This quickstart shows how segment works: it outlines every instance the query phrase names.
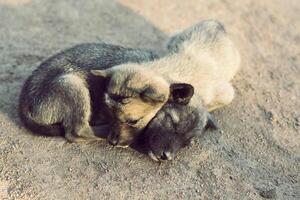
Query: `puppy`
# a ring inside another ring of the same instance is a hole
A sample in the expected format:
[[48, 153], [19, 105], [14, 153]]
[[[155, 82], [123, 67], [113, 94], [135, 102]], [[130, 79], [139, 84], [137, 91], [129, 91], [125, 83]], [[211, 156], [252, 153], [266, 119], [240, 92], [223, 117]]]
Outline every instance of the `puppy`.
[[[171, 37], [167, 46], [170, 52], [168, 55], [152, 61], [138, 64], [129, 63], [116, 66], [106, 70], [95, 70], [91, 73], [108, 80], [108, 86], [105, 98], [105, 103], [110, 110], [113, 110], [115, 125], [108, 139], [114, 144], [125, 146], [129, 145], [137, 134], [146, 127], [146, 126], [167, 101], [172, 101], [181, 104], [186, 104], [192, 107], [197, 108], [203, 106], [209, 111], [217, 109], [230, 103], [234, 97], [234, 90], [230, 82], [238, 70], [240, 63], [240, 57], [237, 49], [226, 33], [222, 24], [216, 21], [203, 21]], [[195, 95], [193, 95], [192, 87], [195, 91]], [[127, 74], [127, 77], [121, 74]]]
[[207, 112], [205, 108], [201, 107], [195, 108], [176, 103], [167, 103], [157, 114], [150, 122], [145, 129], [141, 135], [148, 151], [148, 155], [155, 161], [172, 160], [180, 149], [188, 145], [193, 138], [200, 135], [207, 129], [217, 129], [217, 125], [211, 114]]
[[[109, 110], [104, 102], [104, 93], [107, 87], [106, 79], [93, 76], [89, 71], [97, 69], [106, 69], [118, 64], [129, 63], [138, 63], [150, 61], [158, 58], [158, 55], [152, 51], [126, 48], [119, 46], [107, 44], [93, 44], [82, 44], [66, 50], [53, 56], [42, 63], [32, 74], [26, 81], [22, 89], [19, 101], [19, 112], [20, 118], [24, 125], [33, 132], [45, 135], [64, 135], [69, 141], [76, 142], [81, 142], [87, 139], [99, 139], [95, 135], [90, 125], [94, 123], [94, 119], [100, 119], [101, 123], [109, 123], [112, 118]], [[117, 74], [124, 79], [130, 79], [130, 74]], [[144, 90], [144, 95], [151, 99], [151, 88], [148, 92]], [[157, 101], [161, 101], [163, 97], [154, 95]], [[154, 110], [151, 106], [145, 106], [144, 109], [148, 108]], [[124, 97], [127, 93], [119, 93]], [[117, 82], [114, 87], [119, 87]], [[131, 123], [127, 118], [127, 123]], [[127, 84], [120, 82], [118, 84]], [[113, 83], [110, 83], [111, 88]]]

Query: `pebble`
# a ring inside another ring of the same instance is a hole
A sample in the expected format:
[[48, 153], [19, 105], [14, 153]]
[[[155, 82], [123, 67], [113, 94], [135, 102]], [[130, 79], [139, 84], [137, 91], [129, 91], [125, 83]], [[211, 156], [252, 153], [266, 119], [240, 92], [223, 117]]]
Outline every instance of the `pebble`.
[[276, 197], [276, 190], [277, 189], [273, 188], [269, 190], [260, 190], [259, 193], [260, 196], [267, 199], [271, 199]]

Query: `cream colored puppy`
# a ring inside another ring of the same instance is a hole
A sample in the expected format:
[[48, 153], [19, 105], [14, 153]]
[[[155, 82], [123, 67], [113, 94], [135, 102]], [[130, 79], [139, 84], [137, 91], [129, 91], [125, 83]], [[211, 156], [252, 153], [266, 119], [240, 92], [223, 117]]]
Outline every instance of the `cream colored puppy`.
[[[227, 34], [222, 24], [216, 21], [205, 21], [173, 36], [169, 41], [167, 47], [172, 54], [165, 59], [161, 59], [148, 64], [147, 66], [158, 72], [168, 80], [188, 83], [194, 86], [196, 95], [200, 96], [203, 100], [204, 104], [208, 109], [210, 111], [228, 104], [234, 99], [234, 90], [231, 84], [231, 80], [237, 72], [240, 66], [240, 57], [239, 52], [234, 44]], [[192, 98], [192, 104], [198, 105], [196, 98]]]

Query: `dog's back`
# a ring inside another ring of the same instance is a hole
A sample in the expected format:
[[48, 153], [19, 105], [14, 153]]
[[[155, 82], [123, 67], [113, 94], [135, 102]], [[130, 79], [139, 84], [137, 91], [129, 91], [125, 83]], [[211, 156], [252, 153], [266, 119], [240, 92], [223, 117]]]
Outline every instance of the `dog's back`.
[[[230, 81], [236, 73], [239, 67], [240, 63], [240, 56], [238, 51], [226, 32], [225, 27], [220, 22], [212, 20], [206, 20], [189, 28], [184, 31], [180, 33], [176, 34], [170, 38], [167, 44], [167, 47], [170, 53], [180, 53], [191, 58], [200, 63], [204, 61], [208, 62], [210, 59], [214, 62], [217, 67], [217, 71], [216, 75], [220, 74], [218, 78], [221, 78], [227, 81]], [[199, 66], [203, 67], [204, 66], [198, 65]]]
[[[230, 82], [239, 69], [240, 63], [240, 56], [236, 47], [227, 34], [222, 24], [216, 21], [208, 20], [195, 25], [171, 37], [167, 45], [169, 51], [169, 55], [155, 61], [143, 64], [144, 67], [149, 68], [156, 72], [171, 82], [176, 82], [187, 83], [193, 85], [195, 89], [195, 94], [203, 99], [205, 105], [210, 111], [228, 104], [231, 102], [234, 97], [234, 90]], [[197, 102], [195, 102], [193, 97], [190, 102], [196, 107]]]

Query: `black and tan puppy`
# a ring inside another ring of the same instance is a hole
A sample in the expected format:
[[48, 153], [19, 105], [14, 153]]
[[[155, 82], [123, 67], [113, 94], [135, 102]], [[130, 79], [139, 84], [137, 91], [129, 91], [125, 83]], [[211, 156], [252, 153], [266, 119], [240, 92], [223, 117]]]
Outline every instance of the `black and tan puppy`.
[[[19, 101], [19, 114], [22, 122], [27, 128], [36, 133], [44, 135], [63, 135], [70, 141], [83, 141], [87, 139], [98, 139], [94, 134], [90, 125], [94, 119], [101, 120], [103, 124], [111, 122], [110, 113], [104, 102], [104, 92], [107, 87], [107, 80], [100, 77], [96, 77], [89, 72], [92, 70], [106, 69], [116, 65], [127, 63], [137, 63], [150, 61], [159, 57], [154, 52], [146, 50], [126, 48], [119, 46], [107, 44], [102, 44], [82, 44], [66, 50], [49, 58], [38, 67], [26, 81], [22, 89]], [[129, 78], [127, 74], [120, 74], [124, 79]], [[149, 94], [145, 91], [145, 95]]]
[[144, 141], [146, 146], [148, 155], [154, 160], [158, 161], [163, 160], [172, 160], [180, 149], [188, 145], [193, 138], [200, 135], [207, 129], [217, 129], [216, 123], [211, 114], [207, 112], [205, 108], [201, 107], [196, 108], [186, 105], [176, 103], [167, 103], [156, 115], [149, 123], [143, 132], [140, 137], [143, 137], [141, 141]]

